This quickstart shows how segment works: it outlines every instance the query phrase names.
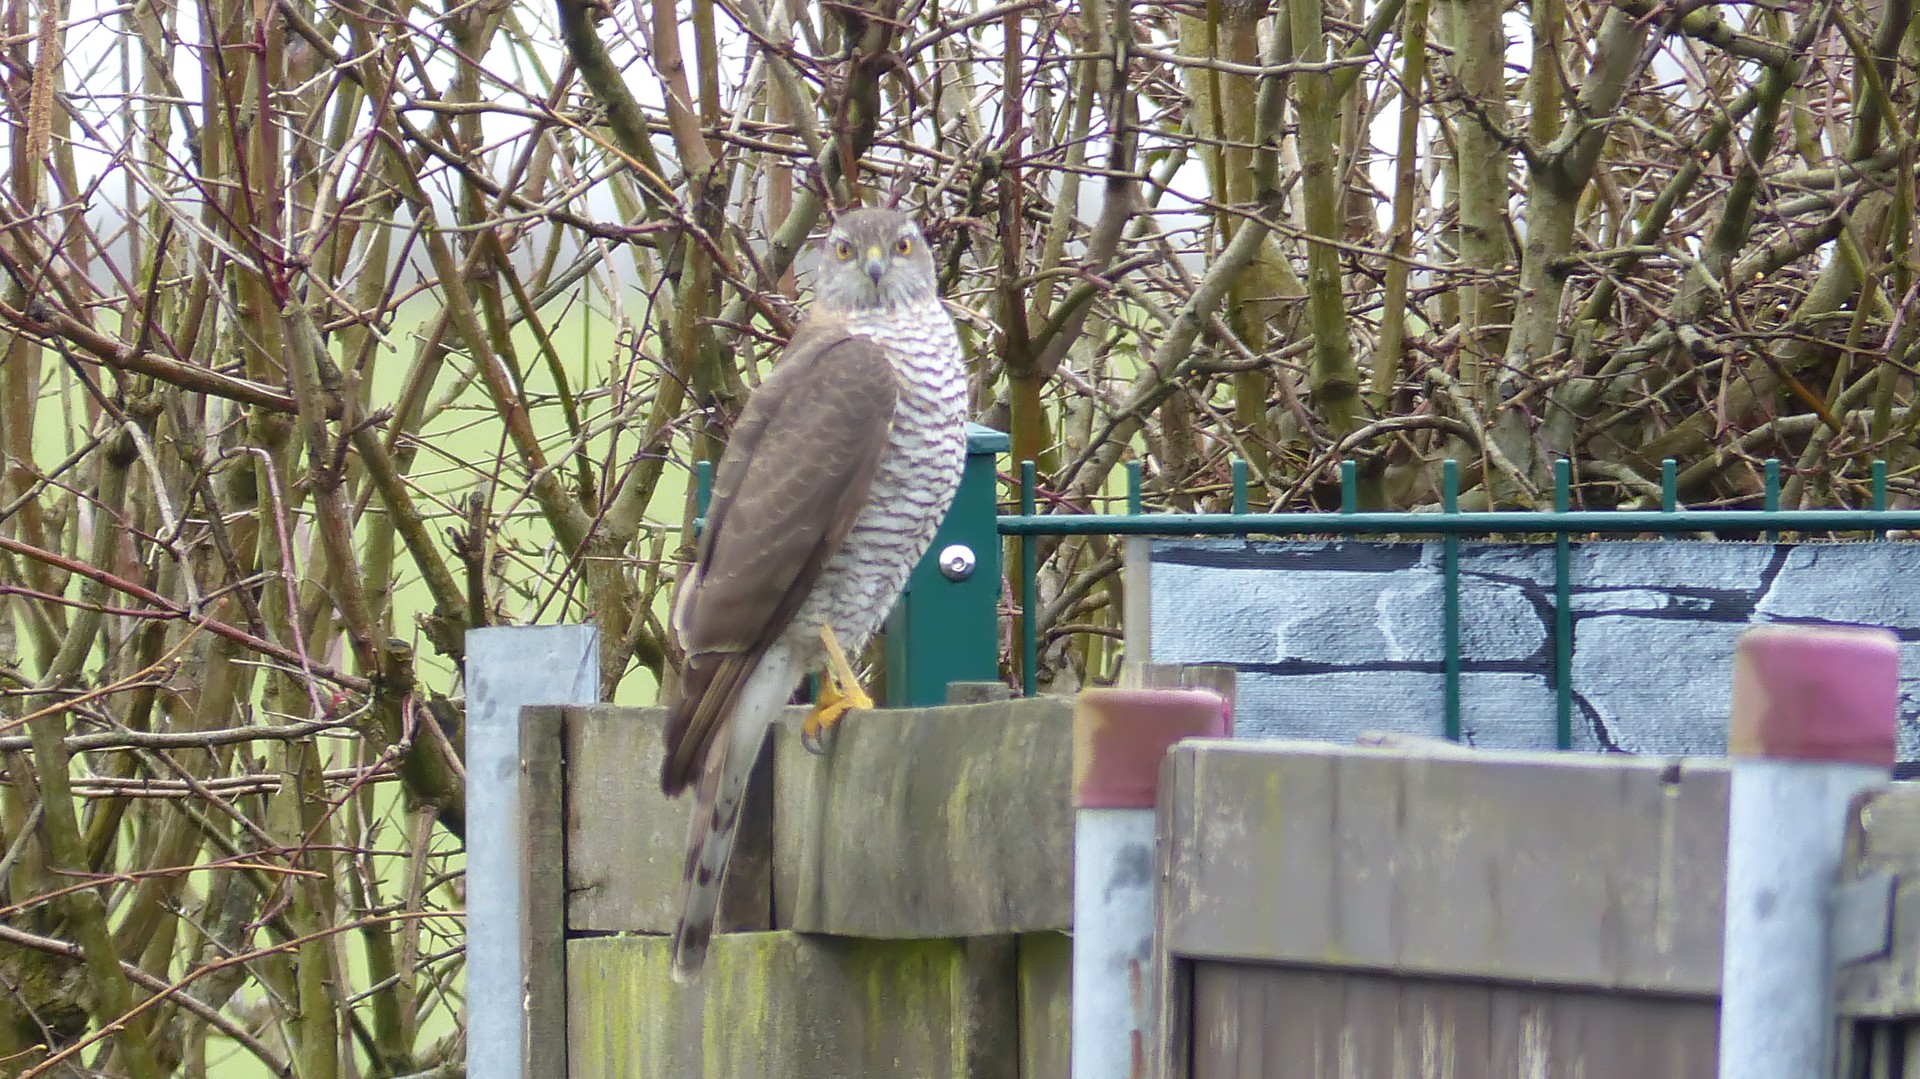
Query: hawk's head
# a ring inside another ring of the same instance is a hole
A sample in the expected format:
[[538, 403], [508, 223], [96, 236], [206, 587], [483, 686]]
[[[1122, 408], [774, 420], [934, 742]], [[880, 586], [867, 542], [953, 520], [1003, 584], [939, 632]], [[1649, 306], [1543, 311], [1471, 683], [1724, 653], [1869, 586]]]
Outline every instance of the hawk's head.
[[925, 237], [909, 215], [886, 209], [858, 209], [838, 217], [824, 241], [816, 295], [818, 301], [839, 310], [873, 309], [925, 303], [937, 299], [937, 285], [931, 252]]

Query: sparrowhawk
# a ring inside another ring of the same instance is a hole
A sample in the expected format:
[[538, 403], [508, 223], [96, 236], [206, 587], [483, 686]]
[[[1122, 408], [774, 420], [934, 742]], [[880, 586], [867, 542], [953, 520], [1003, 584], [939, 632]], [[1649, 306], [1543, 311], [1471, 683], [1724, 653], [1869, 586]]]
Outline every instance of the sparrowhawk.
[[967, 381], [961, 342], [939, 296], [929, 244], [910, 217], [890, 210], [862, 209], [841, 215], [825, 239], [812, 307], [769, 375], [749, 398], [720, 462], [697, 551], [674, 599], [671, 621], [685, 651], [681, 698], [669, 705], [661, 788], [672, 797], [697, 781], [674, 945], [673, 976], [682, 981], [703, 966], [748, 777], [767, 731], [805, 674], [824, 668], [818, 701], [803, 725], [803, 738], [816, 739], [848, 709], [873, 707], [849, 664], [891, 609], [952, 501], [964, 464]]

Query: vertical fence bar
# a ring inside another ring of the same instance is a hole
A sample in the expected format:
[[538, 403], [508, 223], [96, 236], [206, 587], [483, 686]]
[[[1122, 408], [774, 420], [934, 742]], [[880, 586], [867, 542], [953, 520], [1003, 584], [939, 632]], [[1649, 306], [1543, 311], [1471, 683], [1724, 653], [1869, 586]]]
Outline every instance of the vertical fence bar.
[[[1572, 699], [1571, 676], [1573, 646], [1570, 593], [1570, 539], [1563, 527], [1556, 534], [1555, 561], [1555, 598], [1556, 746], [1561, 750], [1571, 749], [1572, 744]], [[1566, 457], [1553, 461], [1555, 512], [1564, 513], [1570, 511], [1571, 463]]]
[[1249, 473], [1248, 464], [1244, 459], [1235, 458], [1231, 464], [1232, 486], [1232, 513], [1236, 515], [1248, 513], [1249, 490]]
[[[1884, 459], [1878, 459], [1871, 463], [1871, 509], [1878, 513], [1884, 513], [1888, 507], [1888, 465]], [[1885, 539], [1886, 530], [1875, 528], [1870, 535], [1877, 539]]]
[[526, 1035], [528, 962], [523, 952], [522, 927], [531, 921], [522, 884], [522, 828], [526, 790], [521, 773], [523, 706], [595, 703], [599, 692], [598, 629], [589, 625], [482, 627], [468, 632], [466, 665], [467, 881], [467, 1014], [469, 1075], [475, 1079], [517, 1079], [534, 1074], [537, 1062], [550, 1059], [553, 1046], [531, 1046]]
[[1154, 1028], [1150, 990], [1158, 981], [1153, 965], [1156, 814], [1157, 789], [1163, 761], [1172, 745], [1188, 737], [1225, 737], [1229, 732], [1226, 699], [1206, 689], [1097, 689], [1084, 691], [1077, 699], [1074, 720], [1073, 799], [1075, 818], [1070, 1054], [1070, 1079], [1145, 1079], [1147, 1044]]
[[[1123, 680], [1132, 672], [1143, 671], [1151, 659], [1151, 565], [1152, 539], [1142, 536], [1130, 536], [1122, 539], [1123, 571], [1123, 643], [1124, 669], [1121, 673]], [[1127, 514], [1136, 516], [1143, 513], [1143, 463], [1137, 459], [1127, 462], [1125, 472]]]
[[[1037, 637], [1037, 537], [1028, 535], [1019, 537], [1021, 592], [1021, 672], [1023, 696], [1032, 697], [1037, 693], [1038, 642]], [[1020, 463], [1021, 514], [1032, 517], [1037, 511], [1037, 470], [1035, 461], [1025, 460]]]
[[1736, 646], [1728, 743], [1731, 775], [1718, 1075], [1723, 1079], [1806, 1079], [1831, 1073], [1832, 1001], [1831, 894], [1842, 864], [1850, 802], [1862, 791], [1888, 782], [1895, 755], [1899, 683], [1897, 639], [1890, 632], [1857, 628], [1774, 625], [1747, 631]]
[[1341, 503], [1341, 513], [1356, 513], [1358, 508], [1357, 463], [1352, 461], [1342, 461], [1340, 469]]
[[[1763, 508], [1769, 513], [1777, 512], [1780, 507], [1780, 463], [1778, 459], [1768, 458], [1764, 462]], [[1780, 536], [1776, 529], [1768, 529], [1765, 533], [1765, 537], [1768, 542], [1776, 542]]]
[[[1443, 539], [1443, 644], [1444, 666], [1444, 736], [1457, 743], [1461, 737], [1461, 658], [1459, 596], [1459, 566], [1460, 538], [1450, 534]], [[1458, 513], [1459, 470], [1457, 460], [1445, 460], [1442, 465], [1442, 515], [1452, 516]]]
[[1663, 512], [1675, 512], [1678, 508], [1678, 480], [1677, 459], [1667, 458], [1662, 460], [1661, 508]]

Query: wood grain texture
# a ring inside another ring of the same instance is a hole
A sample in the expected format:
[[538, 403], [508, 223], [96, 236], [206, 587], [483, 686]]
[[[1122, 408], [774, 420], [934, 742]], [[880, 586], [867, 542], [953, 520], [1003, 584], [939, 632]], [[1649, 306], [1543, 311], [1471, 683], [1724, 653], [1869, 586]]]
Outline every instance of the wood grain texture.
[[1836, 1008], [1843, 1017], [1854, 1019], [1920, 1019], [1920, 784], [1897, 782], [1868, 796], [1863, 808], [1847, 821], [1848, 841], [1843, 877], [1851, 878], [1879, 871], [1892, 873], [1897, 877], [1893, 917], [1893, 941], [1889, 953], [1882, 958], [1841, 965], [1835, 970]]
[[945, 703], [949, 705], [960, 705], [1004, 701], [1014, 698], [1014, 688], [1003, 682], [973, 682], [950, 682], [947, 687]]
[[1173, 924], [1169, 917], [1175, 896], [1190, 896], [1197, 883], [1195, 871], [1198, 862], [1190, 848], [1195, 832], [1193, 815], [1196, 753], [1176, 749], [1163, 760], [1156, 814], [1155, 878], [1158, 883], [1155, 898], [1153, 1015], [1146, 1072], [1155, 1079], [1189, 1079], [1192, 1073], [1193, 1003], [1192, 962], [1172, 950]]
[[1007, 948], [971, 949], [956, 941], [881, 942], [809, 937], [784, 932], [716, 935], [705, 971], [694, 985], [678, 986], [669, 977], [671, 940], [652, 936], [577, 938], [568, 943], [570, 1075], [576, 1079], [844, 1079], [895, 1075], [917, 1079], [1018, 1079], [1018, 1031], [985, 1021], [1018, 1014], [1014, 982], [1005, 973]]
[[784, 722], [776, 731], [773, 855], [776, 926], [781, 929], [892, 940], [968, 937], [1067, 929], [1072, 917], [1071, 699], [1045, 697], [961, 706], [851, 713], [837, 727], [826, 755], [809, 754], [799, 743], [797, 722]]
[[1020, 1032], [1020, 1079], [1070, 1079], [1072, 952], [1071, 938], [1065, 933], [1049, 932], [1022, 935], [1018, 939], [1018, 1001]]
[[[666, 709], [599, 706], [568, 709], [565, 714], [567, 926], [571, 931], [670, 933], [677, 918], [678, 888], [685, 857], [691, 796], [668, 800], [658, 787]], [[770, 929], [772, 893], [771, 848], [772, 752], [770, 738], [749, 787], [716, 928], [721, 932]]]
[[1021, 1076], [1021, 1006], [1018, 994], [1019, 962], [1018, 938], [1011, 935], [968, 938], [957, 942], [961, 950], [955, 986], [957, 1041], [964, 1045], [964, 1072], [970, 1076]]
[[[1148, 537], [1136, 536], [1123, 539], [1122, 598], [1123, 665], [1140, 669], [1151, 661], [1153, 654], [1151, 636], [1152, 615], [1151, 588], [1154, 540]], [[1123, 672], [1123, 685], [1128, 676]]]
[[1174, 750], [1174, 794], [1186, 804], [1171, 807], [1164, 944], [1169, 953], [1197, 959], [1242, 959], [1332, 968], [1469, 977], [1710, 997], [1718, 995], [1725, 862], [1727, 771], [1722, 762], [1490, 752], [1468, 756], [1409, 755], [1319, 742], [1190, 742]]
[[1123, 685], [1134, 685], [1143, 688], [1202, 688], [1215, 690], [1232, 704], [1237, 678], [1236, 668], [1226, 665], [1168, 663], [1148, 663], [1139, 667], [1129, 668], [1122, 673]]
[[564, 819], [563, 708], [537, 705], [524, 709], [521, 717], [519, 767], [521, 784], [520, 861], [523, 916], [520, 925], [521, 969], [523, 973], [521, 1060], [521, 1079], [566, 1079], [565, 937], [566, 933]]
[[1350, 1077], [1446, 1076], [1452, 1079], [1490, 1079], [1515, 1076], [1692, 1077], [1713, 1075], [1717, 1066], [1717, 1007], [1713, 1002], [1554, 989], [1522, 989], [1495, 985], [1209, 961], [1195, 963], [1193, 1079], [1237, 1079], [1283, 1075], [1290, 1079], [1346, 1079]]

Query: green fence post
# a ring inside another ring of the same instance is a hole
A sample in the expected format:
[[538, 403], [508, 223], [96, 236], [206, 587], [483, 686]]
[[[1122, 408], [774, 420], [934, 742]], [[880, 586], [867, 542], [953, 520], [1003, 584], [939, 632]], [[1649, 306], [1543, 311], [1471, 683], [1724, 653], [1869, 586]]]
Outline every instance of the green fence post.
[[886, 626], [885, 706], [912, 707], [945, 703], [948, 683], [998, 681], [1000, 629], [998, 614], [1002, 577], [996, 480], [997, 458], [1011, 447], [1007, 434], [969, 423], [967, 457], [963, 477], [951, 507], [921, 562], [916, 566]]

